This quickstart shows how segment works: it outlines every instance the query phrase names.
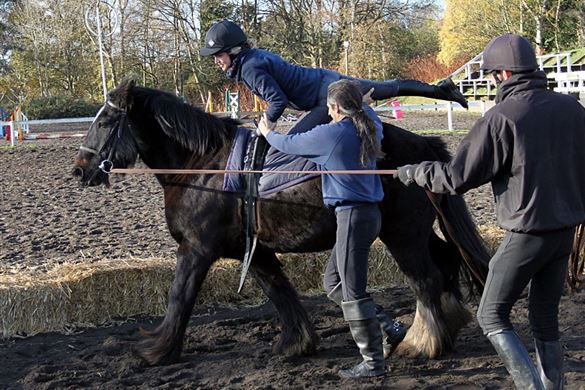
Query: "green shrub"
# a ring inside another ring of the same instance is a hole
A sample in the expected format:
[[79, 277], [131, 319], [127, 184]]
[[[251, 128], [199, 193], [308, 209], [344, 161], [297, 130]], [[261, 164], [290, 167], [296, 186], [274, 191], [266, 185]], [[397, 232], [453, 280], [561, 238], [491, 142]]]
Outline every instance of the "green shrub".
[[94, 116], [99, 109], [101, 104], [91, 102], [81, 99], [65, 96], [54, 96], [52, 97], [41, 97], [32, 99], [27, 106], [25, 111], [29, 119], [49, 119], [66, 118], [87, 117]]

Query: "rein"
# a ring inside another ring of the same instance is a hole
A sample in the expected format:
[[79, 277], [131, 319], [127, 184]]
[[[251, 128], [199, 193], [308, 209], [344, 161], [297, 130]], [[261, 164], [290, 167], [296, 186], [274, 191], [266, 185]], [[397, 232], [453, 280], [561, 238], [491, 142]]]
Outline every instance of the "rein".
[[584, 250], [585, 244], [585, 224], [581, 224], [576, 227], [575, 232], [572, 250], [570, 255], [567, 276], [567, 282], [572, 291], [577, 291], [585, 282], [583, 276], [585, 268]]
[[[139, 168], [115, 168], [110, 171], [111, 173], [130, 174], [157, 174], [180, 175], [204, 175], [233, 173], [244, 174], [261, 174], [265, 173], [278, 174], [367, 174], [390, 175], [394, 174], [398, 171], [394, 169], [386, 170], [339, 170], [325, 171], [321, 170], [313, 171], [285, 170], [270, 171], [260, 170], [230, 170], [208, 169], [161, 169]], [[457, 247], [463, 258], [467, 266], [475, 278], [484, 286], [485, 282], [477, 270], [473, 267], [470, 254], [462, 247], [456, 238], [454, 228], [448, 221], [442, 210], [436, 195], [428, 190], [424, 190], [444, 224], [448, 234]]]
[[425, 190], [426, 194], [436, 210], [444, 224], [447, 231], [456, 245], [466, 264], [472, 273], [475, 279], [485, 288], [485, 280], [480, 275], [478, 270], [473, 267], [470, 255], [458, 242], [455, 237], [454, 229], [453, 227], [443, 213], [437, 198], [437, 195], [433, 193], [428, 190]]

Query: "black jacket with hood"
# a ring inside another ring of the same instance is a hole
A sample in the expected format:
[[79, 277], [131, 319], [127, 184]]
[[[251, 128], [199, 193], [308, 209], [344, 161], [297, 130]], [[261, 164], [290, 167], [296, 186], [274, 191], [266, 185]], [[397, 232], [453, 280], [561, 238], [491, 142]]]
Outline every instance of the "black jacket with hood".
[[537, 71], [525, 74], [514, 74], [498, 86], [496, 105], [481, 118], [463, 140], [450, 162], [423, 162], [416, 169], [413, 175], [417, 184], [434, 192], [441, 193], [460, 194], [491, 181], [495, 198], [498, 223], [506, 230], [517, 232], [546, 232], [574, 226], [585, 221], [585, 109], [575, 98], [545, 89], [547, 81], [544, 73]]

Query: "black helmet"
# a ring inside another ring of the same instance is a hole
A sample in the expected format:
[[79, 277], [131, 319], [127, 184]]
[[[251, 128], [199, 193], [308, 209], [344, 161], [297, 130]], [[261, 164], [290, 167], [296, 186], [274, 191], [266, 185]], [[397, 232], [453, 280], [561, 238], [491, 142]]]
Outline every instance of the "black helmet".
[[205, 46], [200, 49], [200, 54], [203, 56], [213, 55], [222, 52], [226, 52], [232, 48], [245, 43], [248, 38], [241, 28], [235, 23], [226, 19], [212, 25], [206, 34], [205, 39]]
[[522, 72], [534, 70], [538, 69], [535, 53], [529, 41], [525, 38], [518, 35], [507, 33], [491, 40], [486, 46], [483, 52], [483, 63], [479, 69], [486, 71], [495, 71], [508, 70], [514, 72]]

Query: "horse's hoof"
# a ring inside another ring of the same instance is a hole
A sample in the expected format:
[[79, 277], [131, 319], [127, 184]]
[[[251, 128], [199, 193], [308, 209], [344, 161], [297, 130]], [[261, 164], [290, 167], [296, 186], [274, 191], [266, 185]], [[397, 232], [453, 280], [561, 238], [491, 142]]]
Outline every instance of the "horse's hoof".
[[283, 355], [287, 357], [310, 355], [314, 354], [316, 351], [318, 343], [318, 337], [315, 333], [303, 338], [298, 337], [296, 338], [287, 338], [281, 335], [273, 347], [273, 353]]
[[415, 358], [430, 359], [434, 359], [440, 356], [444, 350], [438, 346], [438, 342], [439, 341], [427, 338], [423, 343], [420, 339], [413, 338], [411, 334], [409, 338], [409, 332], [401, 343], [396, 348], [392, 354], [408, 358], [417, 359]]
[[133, 354], [144, 362], [150, 366], [167, 365], [175, 363], [179, 361], [180, 357], [180, 353], [175, 350], [171, 350], [166, 352], [161, 351], [156, 349], [152, 340], [144, 340], [141, 342], [132, 349]]

